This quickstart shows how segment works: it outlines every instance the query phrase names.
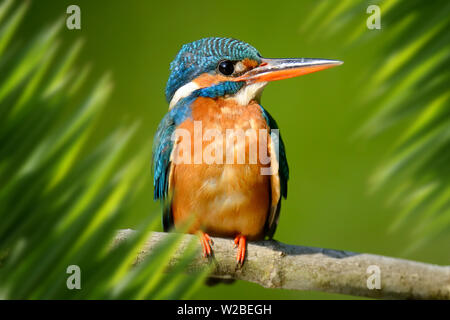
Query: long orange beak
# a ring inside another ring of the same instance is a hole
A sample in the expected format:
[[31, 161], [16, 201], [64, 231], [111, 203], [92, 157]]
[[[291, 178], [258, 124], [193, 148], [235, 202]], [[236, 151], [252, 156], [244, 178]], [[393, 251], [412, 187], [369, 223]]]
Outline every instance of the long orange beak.
[[258, 82], [266, 82], [273, 81], [295, 77], [331, 68], [343, 64], [343, 62], [336, 60], [314, 59], [305, 58], [293, 59], [271, 59], [263, 58], [259, 66], [236, 78], [235, 81], [246, 81], [251, 83]]

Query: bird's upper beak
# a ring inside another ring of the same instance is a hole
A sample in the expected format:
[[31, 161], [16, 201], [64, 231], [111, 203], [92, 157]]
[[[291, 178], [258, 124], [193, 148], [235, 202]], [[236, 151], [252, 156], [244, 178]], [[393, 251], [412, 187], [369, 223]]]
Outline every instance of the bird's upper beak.
[[299, 76], [327, 69], [343, 64], [343, 61], [333, 60], [302, 58], [294, 59], [274, 59], [262, 58], [259, 66], [250, 70], [242, 75], [236, 78], [236, 81], [259, 82], [266, 82], [290, 78]]

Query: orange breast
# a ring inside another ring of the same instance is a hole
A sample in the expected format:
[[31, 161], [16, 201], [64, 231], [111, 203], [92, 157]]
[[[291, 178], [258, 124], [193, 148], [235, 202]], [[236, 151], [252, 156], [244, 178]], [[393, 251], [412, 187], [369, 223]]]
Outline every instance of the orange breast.
[[[259, 151], [267, 152], [267, 138], [261, 139], [259, 135], [261, 128], [264, 135], [269, 129], [257, 103], [242, 107], [232, 100], [199, 98], [192, 105], [192, 120], [186, 121], [178, 127], [190, 133], [190, 144], [183, 144], [184, 137], [179, 139], [174, 148], [173, 158], [187, 160], [185, 152], [190, 152], [191, 163], [182, 163], [175, 161], [170, 179], [170, 188], [172, 192], [172, 211], [175, 227], [191, 216], [195, 217], [191, 233], [201, 230], [215, 236], [233, 237], [239, 234], [247, 236], [250, 240], [262, 238], [264, 225], [269, 211], [270, 201], [270, 176], [261, 174], [261, 168], [267, 167], [271, 164], [262, 164]], [[249, 128], [249, 134], [240, 140], [233, 135], [245, 132]]]

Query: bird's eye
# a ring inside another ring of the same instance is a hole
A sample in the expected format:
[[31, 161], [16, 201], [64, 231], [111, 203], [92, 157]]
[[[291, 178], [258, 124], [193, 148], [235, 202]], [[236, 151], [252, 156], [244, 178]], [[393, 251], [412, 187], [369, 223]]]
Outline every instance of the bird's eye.
[[224, 60], [219, 63], [218, 68], [219, 72], [227, 76], [233, 74], [234, 70], [234, 64], [233, 62], [228, 60]]

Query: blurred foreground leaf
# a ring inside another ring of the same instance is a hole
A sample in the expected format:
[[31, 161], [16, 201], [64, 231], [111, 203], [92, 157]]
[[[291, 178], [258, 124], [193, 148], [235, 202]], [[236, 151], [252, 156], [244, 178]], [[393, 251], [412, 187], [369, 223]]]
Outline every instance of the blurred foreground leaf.
[[[442, 234], [450, 232], [450, 50], [450, 2], [445, 0], [439, 1], [406, 0], [362, 1], [342, 1], [338, 7], [334, 1], [321, 0], [312, 12], [310, 24], [324, 35], [331, 37], [340, 31], [350, 34], [345, 50], [355, 50], [371, 41], [380, 44], [382, 54], [376, 59], [369, 63], [367, 84], [361, 87], [360, 98], [357, 103], [373, 109], [373, 114], [358, 133], [360, 137], [372, 138], [390, 129], [400, 128], [403, 132], [395, 143], [387, 159], [374, 174], [370, 182], [373, 190], [389, 186], [397, 186], [393, 200], [403, 204], [403, 208], [391, 228], [391, 231], [403, 226], [413, 226], [411, 236], [411, 246], [406, 250], [411, 250]], [[381, 30], [367, 30], [366, 19], [370, 16], [366, 12], [367, 6], [379, 5], [381, 13]], [[384, 30], [388, 30], [389, 37], [382, 38]]]
[[[24, 46], [11, 45], [15, 31], [23, 20], [29, 3], [8, 1], [0, 2], [0, 241], [0, 299], [42, 299], [181, 298], [192, 292], [193, 284], [204, 276], [181, 276], [185, 268], [175, 268], [175, 272], [167, 275], [163, 273], [180, 236], [172, 236], [136, 268], [133, 263], [146, 238], [155, 227], [155, 217], [151, 215], [139, 224], [137, 234], [131, 239], [112, 249], [111, 244], [123, 218], [128, 214], [135, 195], [142, 189], [141, 172], [149, 172], [150, 149], [135, 155], [133, 160], [124, 165], [119, 161], [135, 131], [136, 125], [118, 128], [92, 148], [86, 144], [95, 134], [94, 121], [99, 115], [113, 88], [110, 75], [105, 75], [94, 85], [87, 96], [82, 96], [80, 88], [85, 88], [90, 68], [75, 68], [74, 64], [83, 42], [76, 42], [65, 54], [60, 55], [58, 36], [63, 26], [62, 19], [44, 29]], [[69, 276], [66, 272], [68, 265], [78, 265], [81, 270], [81, 290], [69, 290], [65, 283]], [[189, 262], [196, 250], [187, 253], [183, 263]]]

